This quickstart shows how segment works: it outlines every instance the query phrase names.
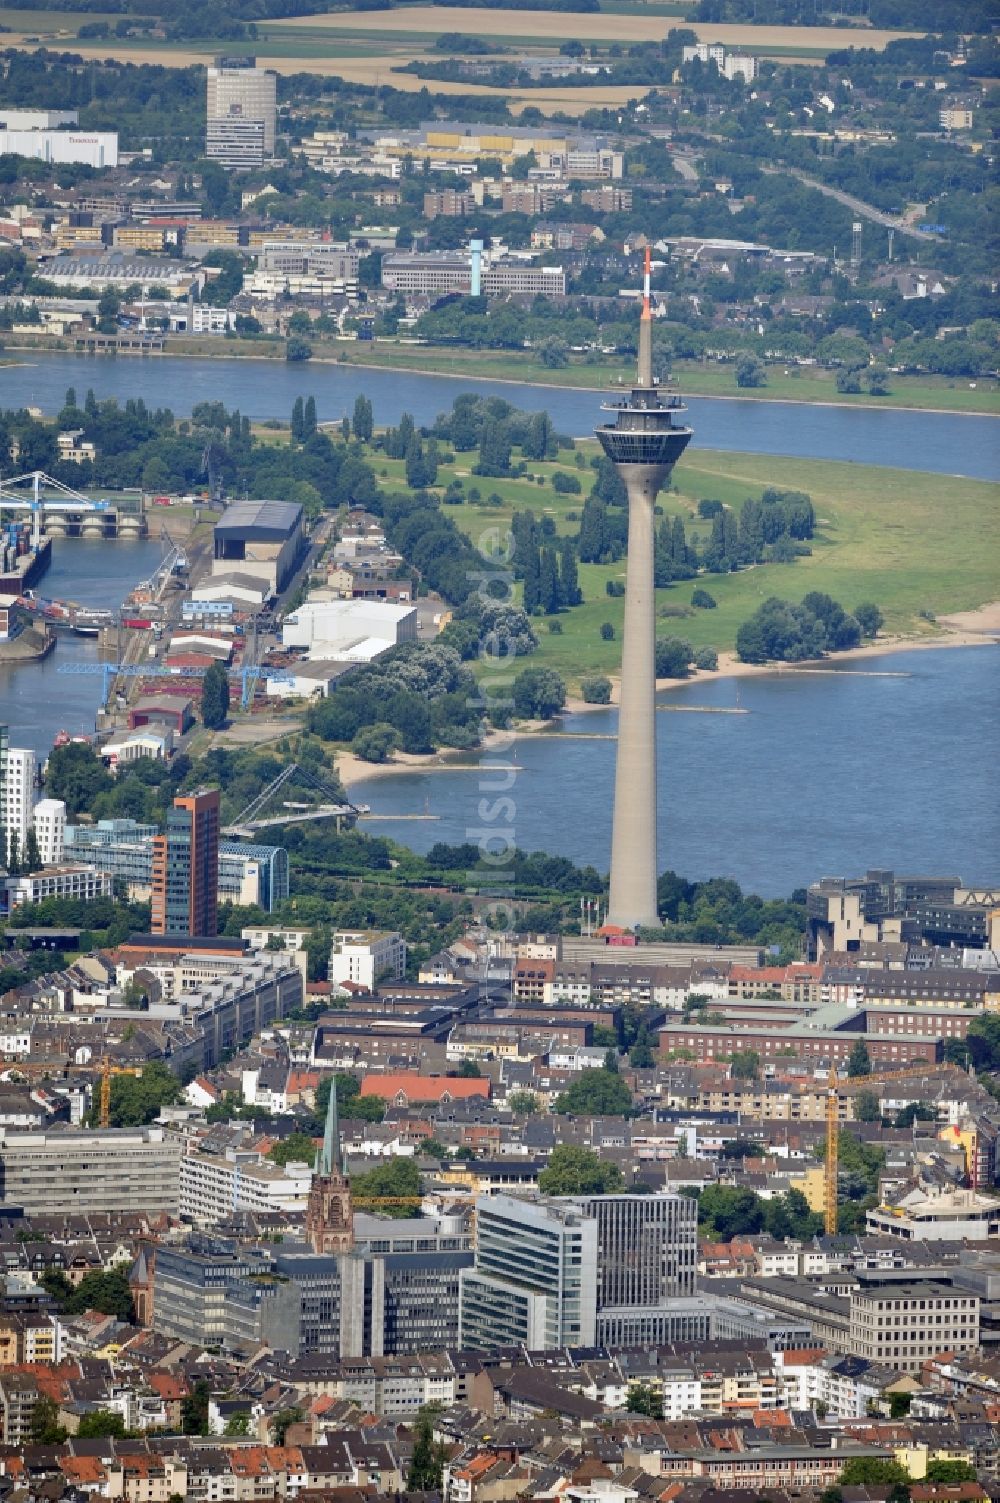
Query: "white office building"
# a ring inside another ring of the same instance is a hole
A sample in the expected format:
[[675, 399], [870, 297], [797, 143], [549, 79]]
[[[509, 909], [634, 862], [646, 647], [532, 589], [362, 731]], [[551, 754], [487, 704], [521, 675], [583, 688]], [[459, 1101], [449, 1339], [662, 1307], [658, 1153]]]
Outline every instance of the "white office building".
[[217, 57], [207, 71], [206, 157], [236, 169], [257, 167], [274, 156], [276, 121], [276, 73], [257, 67], [255, 57], [235, 58]]
[[0, 823], [9, 838], [16, 834], [19, 850], [23, 852], [26, 838], [31, 825], [36, 796], [37, 762], [34, 750], [0, 746]]
[[33, 819], [35, 834], [43, 866], [48, 867], [57, 866], [64, 861], [64, 845], [66, 825], [66, 804], [60, 799], [42, 799], [35, 805]]
[[337, 933], [333, 935], [329, 965], [329, 980], [335, 984], [349, 981], [372, 990], [379, 981], [404, 979], [406, 966], [406, 942], [398, 932], [365, 931], [350, 933]]
[[287, 1215], [305, 1215], [313, 1169], [309, 1164], [292, 1162], [282, 1166], [268, 1162], [255, 1152], [229, 1149], [223, 1155], [196, 1151], [186, 1154], [180, 1162], [179, 1214], [201, 1227], [214, 1226], [227, 1219], [236, 1211], [277, 1212]]

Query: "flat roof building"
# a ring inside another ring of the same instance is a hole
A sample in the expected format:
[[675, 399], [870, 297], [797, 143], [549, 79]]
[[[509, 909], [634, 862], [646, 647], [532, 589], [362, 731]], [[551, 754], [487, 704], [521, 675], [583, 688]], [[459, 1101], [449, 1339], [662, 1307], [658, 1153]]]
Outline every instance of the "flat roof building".
[[115, 1212], [122, 1211], [177, 1212], [181, 1142], [162, 1128], [154, 1127], [81, 1131], [11, 1132], [0, 1128], [0, 1207], [21, 1207], [28, 1215]]

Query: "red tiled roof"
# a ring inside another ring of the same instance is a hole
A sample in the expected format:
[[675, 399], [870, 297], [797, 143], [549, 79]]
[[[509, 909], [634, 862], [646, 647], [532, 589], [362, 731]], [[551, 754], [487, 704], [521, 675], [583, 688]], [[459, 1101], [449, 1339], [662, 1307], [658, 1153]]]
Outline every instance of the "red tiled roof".
[[361, 1084], [360, 1095], [377, 1097], [391, 1101], [401, 1094], [410, 1102], [439, 1102], [447, 1098], [453, 1099], [490, 1098], [490, 1081], [486, 1078], [423, 1076], [416, 1072], [401, 1072], [390, 1074], [366, 1076]]

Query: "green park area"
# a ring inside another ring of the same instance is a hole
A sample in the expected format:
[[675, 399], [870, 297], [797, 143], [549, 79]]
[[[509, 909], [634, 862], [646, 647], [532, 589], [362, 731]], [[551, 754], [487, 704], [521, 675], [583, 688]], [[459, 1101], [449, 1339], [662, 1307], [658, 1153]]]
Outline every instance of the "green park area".
[[[866, 601], [876, 602], [886, 618], [882, 634], [922, 640], [934, 633], [936, 616], [980, 606], [995, 598], [1000, 559], [997, 491], [986, 482], [853, 464], [691, 449], [674, 473], [674, 487], [659, 498], [664, 517], [682, 519], [689, 540], [701, 551], [711, 534], [711, 520], [699, 515], [698, 501], [717, 500], [738, 514], [747, 497], [759, 498], [766, 487], [805, 492], [812, 500], [817, 522], [809, 553], [789, 563], [763, 563], [734, 572], [704, 574], [657, 590], [658, 636], [678, 636], [698, 646], [732, 651], [738, 628], [771, 596], [795, 602], [813, 590], [827, 593], [849, 610]], [[594, 476], [589, 463], [598, 446], [586, 442], [553, 462], [530, 461], [529, 477], [485, 479], [470, 473], [476, 455], [461, 455], [439, 468], [438, 489], [460, 479], [466, 499], [474, 489], [480, 498], [445, 507], [446, 513], [478, 548], [488, 548], [508, 529], [515, 511], [531, 510], [539, 520], [551, 518], [557, 538], [579, 534], [581, 508]], [[607, 564], [579, 563], [582, 604], [533, 621], [539, 645], [531, 664], [556, 668], [573, 688], [586, 673], [616, 674], [620, 660], [624, 599], [607, 591], [625, 582], [625, 559]], [[376, 473], [390, 491], [403, 480], [403, 463], [375, 455]], [[552, 484], [557, 473], [581, 482], [582, 494], [559, 493]], [[717, 604], [708, 610], [691, 605], [692, 594], [701, 586]]]

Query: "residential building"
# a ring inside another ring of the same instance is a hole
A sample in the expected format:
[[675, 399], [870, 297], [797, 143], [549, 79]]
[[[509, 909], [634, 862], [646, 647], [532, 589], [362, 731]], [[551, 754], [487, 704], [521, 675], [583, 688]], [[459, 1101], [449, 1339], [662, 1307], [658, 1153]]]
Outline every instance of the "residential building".
[[217, 932], [220, 798], [219, 789], [208, 789], [191, 794], [177, 796], [167, 816], [165, 832], [153, 839], [152, 899], [152, 933], [157, 934], [176, 933], [211, 937]]
[[454, 217], [458, 218], [470, 216], [475, 213], [477, 206], [472, 193], [468, 191], [452, 189], [424, 193], [423, 206], [423, 217], [428, 220], [438, 217]]
[[113, 882], [107, 874], [86, 866], [74, 866], [68, 864], [4, 879], [7, 906], [11, 910], [27, 904], [34, 904], [50, 897], [68, 898], [86, 901], [113, 896]]
[[274, 156], [277, 112], [276, 97], [276, 75], [274, 71], [257, 67], [255, 58], [217, 57], [207, 70], [207, 104], [206, 157], [236, 169], [259, 166]]
[[331, 983], [341, 983], [349, 981], [373, 991], [379, 981], [404, 979], [406, 969], [406, 942], [399, 933], [380, 931], [336, 932], [332, 939], [328, 976]]
[[87, 1214], [122, 1210], [157, 1212], [177, 1211], [181, 1141], [158, 1126], [142, 1128], [77, 1131], [56, 1128], [41, 1132], [13, 1132], [0, 1128], [0, 1207], [21, 1207], [27, 1214]]

